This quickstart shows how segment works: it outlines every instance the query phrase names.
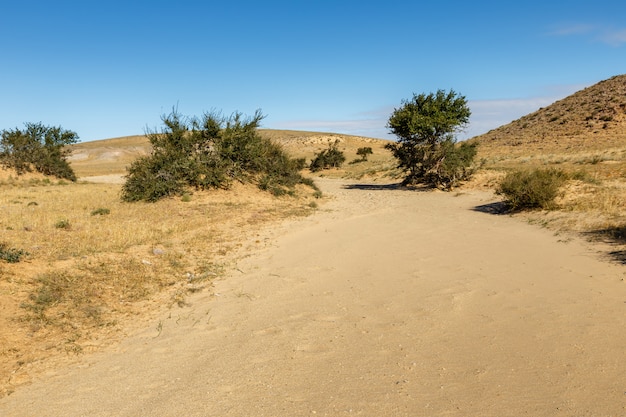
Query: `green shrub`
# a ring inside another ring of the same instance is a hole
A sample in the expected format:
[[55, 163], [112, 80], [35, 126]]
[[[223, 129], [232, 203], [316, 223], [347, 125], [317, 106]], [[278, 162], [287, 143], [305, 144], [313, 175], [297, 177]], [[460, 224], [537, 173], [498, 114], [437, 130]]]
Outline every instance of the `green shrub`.
[[71, 227], [69, 220], [65, 219], [60, 219], [54, 224], [55, 228], [60, 229], [69, 230]]
[[367, 159], [368, 155], [373, 154], [373, 151], [371, 147], [363, 147], [357, 149], [357, 155], [361, 156], [361, 160], [363, 161], [367, 161]]
[[316, 154], [309, 167], [311, 172], [316, 172], [320, 171], [324, 169], [335, 168], [340, 168], [346, 160], [344, 153], [338, 149], [339, 140], [337, 140], [333, 143], [329, 144], [328, 149], [323, 150]]
[[167, 196], [182, 195], [190, 189], [228, 188], [233, 181], [248, 183], [256, 183], [260, 188], [278, 195], [292, 192], [296, 185], [305, 182], [299, 171], [303, 168], [304, 161], [290, 158], [281, 146], [259, 135], [257, 129], [263, 117], [258, 110], [251, 119], [246, 119], [237, 112], [228, 119], [215, 114], [206, 114], [201, 118], [185, 118], [173, 110], [172, 114], [162, 117], [164, 127], [160, 133], [149, 131], [147, 135], [152, 145], [152, 154], [137, 160], [130, 165], [122, 191], [122, 199], [126, 201], [156, 201]]
[[0, 165], [10, 169], [15, 169], [18, 175], [35, 170], [43, 174], [76, 182], [76, 176], [66, 158], [71, 152], [66, 146], [78, 142], [78, 135], [74, 132], [66, 130], [60, 127], [51, 127], [45, 126], [40, 123], [25, 123], [25, 129], [3, 130], [0, 135]]
[[512, 211], [516, 211], [528, 209], [550, 209], [554, 208], [554, 201], [559, 194], [560, 187], [564, 184], [568, 177], [563, 171], [555, 169], [536, 169], [529, 171], [516, 171], [508, 173], [498, 186], [496, 193], [504, 196], [507, 204]]
[[16, 263], [20, 261], [22, 257], [28, 254], [28, 253], [22, 250], [8, 247], [7, 243], [0, 243], [0, 259], [8, 263]]
[[92, 216], [99, 215], [106, 215], [110, 214], [110, 209], [106, 208], [100, 208], [93, 210], [91, 213]]

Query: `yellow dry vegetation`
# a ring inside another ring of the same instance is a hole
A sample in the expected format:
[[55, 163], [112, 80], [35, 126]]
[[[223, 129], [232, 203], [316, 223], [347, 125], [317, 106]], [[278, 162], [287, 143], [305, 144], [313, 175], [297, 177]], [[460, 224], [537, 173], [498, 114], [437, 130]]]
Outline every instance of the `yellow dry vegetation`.
[[261, 230], [282, 219], [308, 215], [317, 207], [318, 202], [308, 190], [299, 190], [296, 197], [277, 198], [252, 186], [235, 184], [232, 189], [195, 193], [152, 203], [123, 203], [120, 199], [120, 184], [80, 182], [72, 183], [30, 174], [18, 178], [5, 171], [0, 176], [0, 244], [7, 253], [20, 254], [19, 263], [0, 262], [0, 395], [6, 394], [60, 357], [96, 349], [115, 340], [139, 317], [167, 306], [184, 305], [189, 292], [210, 291], [212, 281], [242, 252], [257, 250], [268, 243], [258, 238]]

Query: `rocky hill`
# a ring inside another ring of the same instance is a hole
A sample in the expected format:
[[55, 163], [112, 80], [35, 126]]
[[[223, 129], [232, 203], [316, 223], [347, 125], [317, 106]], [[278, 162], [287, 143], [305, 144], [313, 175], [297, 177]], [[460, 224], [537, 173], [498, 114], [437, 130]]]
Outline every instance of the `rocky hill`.
[[559, 153], [573, 153], [626, 147], [626, 75], [619, 75], [603, 81], [575, 93], [548, 106], [480, 136], [471, 139], [470, 142], [479, 142], [479, 151], [484, 157], [495, 154], [528, 155]]

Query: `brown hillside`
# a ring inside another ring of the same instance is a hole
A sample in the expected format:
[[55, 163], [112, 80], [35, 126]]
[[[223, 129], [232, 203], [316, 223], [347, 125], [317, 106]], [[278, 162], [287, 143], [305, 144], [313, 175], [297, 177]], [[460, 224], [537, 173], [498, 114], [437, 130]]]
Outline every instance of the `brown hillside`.
[[506, 154], [513, 156], [558, 153], [577, 153], [583, 151], [592, 151], [612, 149], [626, 146], [626, 75], [619, 75], [598, 83], [526, 116], [470, 140], [479, 143], [479, 151], [482, 156], [489, 156]]

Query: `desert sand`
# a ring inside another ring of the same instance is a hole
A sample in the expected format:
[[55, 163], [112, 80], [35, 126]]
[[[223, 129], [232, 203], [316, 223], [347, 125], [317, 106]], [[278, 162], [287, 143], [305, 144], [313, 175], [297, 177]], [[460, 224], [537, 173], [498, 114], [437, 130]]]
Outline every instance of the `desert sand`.
[[332, 200], [311, 217], [287, 221], [266, 232], [268, 246], [254, 253], [242, 253], [236, 267], [208, 292], [193, 296], [188, 307], [166, 310], [122, 342], [102, 352], [83, 356], [78, 363], [52, 371], [0, 401], [0, 416], [406, 416], [626, 416], [626, 268], [603, 258], [603, 248], [571, 236], [562, 236], [506, 215], [490, 214], [488, 208], [496, 199], [485, 191], [467, 191], [462, 194], [406, 191], [395, 186], [355, 184], [326, 179], [319, 183]]

